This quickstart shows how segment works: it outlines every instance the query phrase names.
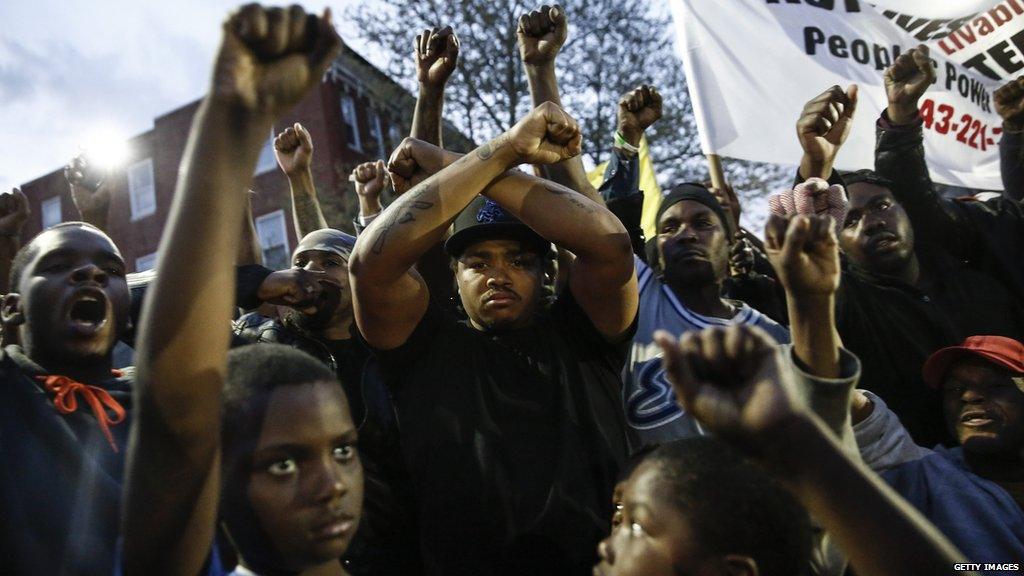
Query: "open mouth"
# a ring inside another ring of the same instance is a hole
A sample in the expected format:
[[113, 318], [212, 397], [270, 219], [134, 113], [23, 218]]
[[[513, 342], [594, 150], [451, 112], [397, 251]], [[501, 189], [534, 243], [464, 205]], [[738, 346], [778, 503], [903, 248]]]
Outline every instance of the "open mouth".
[[993, 423], [994, 421], [985, 411], [970, 411], [961, 415], [960, 422], [962, 426], [973, 428], [978, 428], [986, 426]]
[[74, 296], [71, 304], [68, 309], [67, 318], [74, 328], [80, 331], [89, 332], [95, 332], [104, 326], [107, 321], [107, 312], [108, 302], [104, 294], [98, 291], [88, 290], [80, 292]]

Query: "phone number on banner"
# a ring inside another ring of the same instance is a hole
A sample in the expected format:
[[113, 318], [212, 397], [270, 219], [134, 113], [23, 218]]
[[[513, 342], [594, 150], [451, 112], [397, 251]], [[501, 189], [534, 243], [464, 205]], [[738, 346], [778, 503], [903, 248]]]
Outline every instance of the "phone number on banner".
[[937, 104], [931, 99], [925, 99], [920, 105], [920, 112], [925, 127], [941, 134], [955, 134], [956, 140], [972, 148], [984, 151], [996, 144], [1002, 132], [1002, 128], [998, 126], [990, 126], [969, 114], [958, 115], [953, 106], [946, 104]]

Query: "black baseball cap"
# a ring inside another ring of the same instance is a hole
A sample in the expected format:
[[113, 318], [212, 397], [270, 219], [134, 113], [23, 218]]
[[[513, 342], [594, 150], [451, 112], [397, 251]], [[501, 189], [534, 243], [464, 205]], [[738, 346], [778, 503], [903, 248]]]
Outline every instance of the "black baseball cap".
[[478, 195], [456, 218], [452, 226], [452, 233], [444, 244], [445, 251], [452, 257], [458, 257], [470, 245], [479, 241], [497, 239], [507, 239], [520, 241], [530, 249], [543, 256], [548, 256], [551, 252], [551, 243], [492, 200]]

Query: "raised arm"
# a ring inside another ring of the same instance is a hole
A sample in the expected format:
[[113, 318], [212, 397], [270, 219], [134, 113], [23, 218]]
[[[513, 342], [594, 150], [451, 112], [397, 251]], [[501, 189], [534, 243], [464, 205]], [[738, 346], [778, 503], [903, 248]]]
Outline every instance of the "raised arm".
[[766, 227], [766, 251], [785, 290], [794, 352], [813, 375], [823, 378], [837, 378], [840, 374], [839, 359], [841, 344], [835, 321], [835, 294], [840, 282], [839, 251], [832, 218], [828, 216], [802, 215], [789, 219], [772, 215]]
[[836, 440], [815, 415], [805, 410], [790, 394], [792, 384], [785, 381], [793, 376], [781, 368], [781, 353], [759, 329], [737, 324], [726, 329], [716, 328], [686, 334], [680, 343], [663, 331], [654, 336], [664, 352], [664, 365], [680, 403], [715, 435], [729, 441], [766, 465], [767, 470], [779, 476], [811, 513], [835, 539], [859, 575], [896, 576], [911, 574], [964, 574], [953, 567], [964, 558], [933, 525], [862, 464], [847, 457]]
[[236, 257], [236, 265], [240, 266], [251, 265], [263, 265], [262, 249], [255, 226], [252, 204], [252, 200], [256, 193], [250, 190], [246, 200], [245, 215], [243, 219], [241, 230], [241, 238]]
[[1001, 176], [1004, 188], [1004, 195], [1018, 202], [1024, 200], [1024, 135], [1024, 85], [1024, 76], [1013, 80], [996, 90], [993, 94], [996, 110], [1003, 120], [1003, 133], [999, 143]]
[[644, 85], [627, 92], [619, 99], [617, 109], [618, 128], [614, 137], [613, 154], [609, 160], [599, 192], [609, 210], [616, 215], [629, 232], [635, 254], [645, 260], [645, 238], [642, 226], [644, 195], [639, 186], [640, 175], [639, 144], [645, 130], [662, 117], [662, 98], [655, 87]]
[[293, 208], [293, 219], [297, 237], [301, 239], [311, 232], [328, 227], [319, 204], [311, 170], [313, 144], [309, 132], [298, 122], [277, 135], [274, 141], [274, 153], [280, 168], [288, 178]]
[[489, 184], [511, 167], [525, 162], [542, 164], [560, 161], [579, 152], [580, 138], [574, 122], [556, 105], [548, 103], [536, 108], [508, 131], [444, 168], [436, 157], [428, 161], [421, 157], [422, 151], [435, 148], [409, 139], [405, 140], [392, 155], [388, 165], [392, 182], [400, 196], [359, 236], [349, 266], [353, 291], [355, 316], [361, 333], [370, 345], [379, 349], [392, 349], [405, 342], [426, 311], [429, 295], [425, 283], [410, 269], [426, 251], [441, 241], [452, 220]]
[[357, 165], [348, 178], [354, 183], [359, 205], [359, 213], [354, 223], [357, 235], [362, 233], [372, 220], [379, 216], [383, 209], [380, 198], [385, 188], [389, 183], [386, 165], [382, 159], [375, 162], [368, 162]]
[[[568, 26], [565, 10], [558, 5], [544, 6], [520, 17], [516, 33], [521, 57], [525, 68], [533, 105], [538, 106], [546, 101], [562, 106], [555, 70], [555, 58], [567, 38]], [[554, 181], [589, 198], [600, 205], [604, 201], [587, 179], [581, 157], [577, 156], [545, 167], [547, 176]]]
[[856, 109], [858, 90], [856, 85], [851, 85], [845, 92], [838, 86], [831, 87], [805, 104], [796, 125], [797, 135], [803, 151], [799, 169], [799, 176], [801, 181], [814, 177], [830, 180], [834, 162], [852, 127], [852, 121]]
[[440, 30], [427, 29], [415, 38], [415, 51], [419, 89], [415, 106], [411, 132], [411, 137], [439, 146], [443, 146], [443, 130], [442, 125], [445, 84], [457, 65], [460, 46], [459, 41], [451, 26], [447, 26]]
[[111, 197], [109, 185], [105, 175], [96, 168], [88, 163], [86, 154], [79, 154], [64, 168], [64, 175], [69, 184], [73, 203], [82, 221], [89, 223], [106, 232], [109, 220], [109, 213]]
[[9, 288], [10, 272], [13, 260], [21, 246], [21, 235], [24, 225], [31, 214], [27, 198], [19, 188], [15, 188], [9, 193], [0, 194], [0, 293], [6, 294]]
[[935, 82], [935, 72], [930, 59], [927, 46], [922, 45], [901, 55], [884, 73], [888, 105], [876, 126], [875, 171], [893, 182], [892, 193], [906, 211], [914, 229], [915, 237], [939, 243], [958, 253], [966, 253], [973, 243], [973, 228], [964, 214], [951, 202], [940, 197], [935, 190], [928, 171], [923, 143], [922, 121], [917, 103], [931, 84]]
[[261, 145], [273, 122], [314, 86], [341, 45], [326, 12], [323, 18], [307, 16], [301, 8], [267, 9], [251, 3], [225, 21], [221, 46], [215, 61], [210, 89], [194, 120], [168, 225], [162, 238], [157, 277], [145, 304], [137, 354], [136, 412], [127, 466], [124, 542], [126, 574], [150, 573], [156, 565], [165, 573], [198, 575], [209, 553], [216, 523], [219, 491], [221, 390], [224, 383], [234, 294], [234, 263], [246, 198], [245, 187], [253, 172]]

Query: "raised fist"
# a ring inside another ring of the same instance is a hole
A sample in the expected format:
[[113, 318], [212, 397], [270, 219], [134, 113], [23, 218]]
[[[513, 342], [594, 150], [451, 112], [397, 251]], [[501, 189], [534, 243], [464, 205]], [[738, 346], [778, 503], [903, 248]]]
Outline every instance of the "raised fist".
[[352, 172], [349, 179], [355, 183], [355, 190], [358, 196], [372, 200], [377, 201], [385, 188], [388, 180], [388, 170], [383, 160], [378, 160], [375, 162], [368, 162], [358, 165]]
[[936, 82], [936, 73], [929, 56], [929, 48], [923, 44], [899, 56], [892, 65], [884, 72], [884, 80], [888, 102], [888, 117], [894, 124], [907, 124], [916, 119], [918, 112], [918, 101], [932, 83]]
[[265, 8], [257, 4], [247, 4], [231, 15], [224, 23], [222, 41], [215, 62], [210, 96], [215, 100], [244, 111], [268, 115], [275, 118], [295, 105], [309, 90], [319, 82], [324, 72], [340, 49], [341, 42], [331, 22], [329, 9], [320, 17], [306, 14], [301, 7], [294, 5], [288, 8]]
[[300, 123], [295, 123], [294, 126], [288, 128], [279, 134], [274, 140], [274, 152], [278, 163], [283, 172], [290, 178], [303, 173], [309, 170], [312, 158], [313, 146], [309, 133]]
[[541, 164], [553, 164], [578, 155], [581, 151], [582, 136], [577, 122], [560, 107], [550, 102], [545, 102], [536, 107], [505, 134], [520, 163]]
[[996, 110], [1003, 120], [1005, 129], [1016, 131], [1024, 130], [1024, 75], [1002, 86], [993, 93]]
[[109, 208], [111, 197], [108, 184], [103, 176], [97, 173], [93, 167], [88, 164], [86, 154], [82, 153], [73, 158], [64, 168], [64, 175], [70, 186], [72, 199], [77, 209], [84, 219], [90, 221], [92, 215], [105, 213]]
[[846, 140], [850, 132], [857, 103], [858, 89], [856, 85], [850, 85], [845, 93], [839, 86], [835, 85], [813, 99], [804, 106], [796, 126], [798, 138], [806, 156], [816, 164], [814, 171], [820, 174], [804, 174], [808, 177], [818, 175], [827, 177], [831, 169], [839, 149]]
[[30, 210], [27, 198], [19, 188], [15, 188], [9, 193], [0, 194], [0, 236], [11, 237], [15, 237], [19, 236], [30, 214]]
[[326, 273], [321, 271], [308, 270], [301, 268], [290, 268], [276, 271], [267, 276], [258, 288], [257, 296], [260, 301], [268, 303], [297, 308], [302, 308], [311, 304], [319, 295], [322, 289], [321, 282], [326, 280]]
[[765, 250], [782, 284], [789, 294], [804, 296], [832, 296], [838, 288], [840, 281], [839, 250], [831, 216], [801, 215], [790, 218], [772, 215], [766, 226]]
[[431, 29], [424, 30], [422, 34], [416, 36], [415, 45], [418, 81], [422, 85], [432, 87], [443, 87], [457, 65], [460, 43], [451, 26], [447, 26], [438, 31]]
[[685, 333], [678, 342], [667, 332], [660, 330], [655, 333], [655, 339], [663, 351], [663, 364], [679, 403], [713, 434], [751, 447], [756, 446], [800, 411], [790, 392], [793, 388], [787, 380], [791, 376], [781, 367], [781, 352], [761, 329], [745, 325], [733, 325], [726, 328], [716, 327]]
[[540, 9], [521, 16], [517, 29], [517, 37], [522, 61], [528, 65], [541, 65], [553, 62], [557, 54], [567, 38], [567, 22], [564, 10], [558, 5], [551, 6], [543, 5]]
[[414, 186], [445, 167], [446, 163], [446, 152], [441, 148], [420, 140], [407, 137], [399, 145], [392, 154], [387, 165], [387, 171], [396, 194], [402, 194]]
[[641, 137], [646, 129], [662, 117], [662, 98], [655, 87], [647, 85], [642, 85], [621, 96], [618, 105], [618, 130], [627, 141], [633, 146], [638, 146]]

